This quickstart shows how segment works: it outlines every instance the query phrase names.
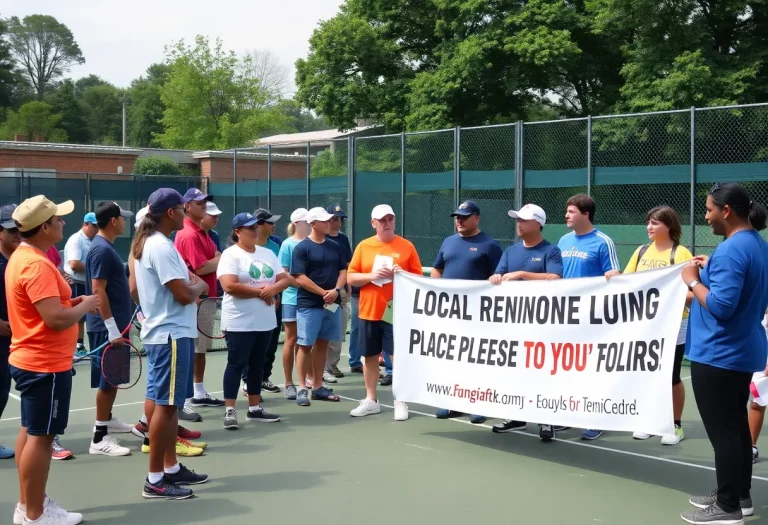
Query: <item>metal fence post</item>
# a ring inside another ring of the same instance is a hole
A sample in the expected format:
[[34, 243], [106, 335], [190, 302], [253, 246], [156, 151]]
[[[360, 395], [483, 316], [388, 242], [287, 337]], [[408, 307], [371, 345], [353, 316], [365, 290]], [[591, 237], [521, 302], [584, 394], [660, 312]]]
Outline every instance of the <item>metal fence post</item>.
[[401, 234], [405, 235], [405, 205], [406, 183], [406, 169], [405, 164], [406, 144], [405, 133], [401, 133], [401, 158], [400, 169], [401, 173], [400, 196], [400, 220], [399, 218]]
[[355, 201], [354, 197], [355, 193], [356, 154], [356, 137], [350, 137], [350, 161], [348, 165], [348, 173], [349, 177], [348, 184], [349, 206], [350, 225], [351, 233], [350, 237], [352, 245], [354, 248], [356, 239], [355, 230]]
[[454, 207], [457, 209], [460, 203], [460, 175], [461, 165], [460, 161], [461, 141], [460, 126], [454, 127]]
[[233, 214], [237, 214], [237, 154], [237, 147], [233, 151]]
[[24, 199], [23, 194], [24, 196], [24, 170], [22, 167], [21, 172], [21, 178], [19, 186], [19, 198], [18, 203], [20, 204]]
[[522, 207], [524, 184], [524, 129], [523, 121], [521, 120], [516, 123], [516, 137], [515, 172], [515, 203], [517, 210]]
[[268, 147], [267, 178], [267, 209], [271, 211], [272, 193], [272, 146], [271, 143]]
[[590, 114], [587, 118], [587, 186], [587, 195], [591, 196], [593, 174], [592, 171], [592, 117]]
[[696, 187], [696, 168], [695, 145], [695, 134], [696, 130], [695, 123], [695, 107], [691, 107], [690, 120], [690, 216], [691, 238], [691, 250], [692, 254], [696, 255], [695, 224], [695, 209]]
[[306, 208], [309, 209], [310, 205], [310, 173], [311, 169], [310, 164], [310, 154], [311, 142], [308, 141], [306, 145], [306, 204]]

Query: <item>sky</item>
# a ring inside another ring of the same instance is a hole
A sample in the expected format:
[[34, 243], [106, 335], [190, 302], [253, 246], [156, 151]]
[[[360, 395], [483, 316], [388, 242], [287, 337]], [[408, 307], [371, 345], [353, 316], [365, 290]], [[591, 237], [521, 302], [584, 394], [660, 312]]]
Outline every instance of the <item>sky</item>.
[[94, 74], [119, 87], [128, 87], [132, 80], [144, 74], [149, 65], [163, 60], [165, 46], [181, 39], [192, 45], [196, 35], [203, 34], [213, 41], [220, 36], [225, 48], [240, 55], [249, 50], [269, 50], [290, 70], [290, 85], [293, 90], [296, 59], [306, 57], [309, 47], [308, 41], [320, 21], [329, 19], [337, 13], [342, 0], [283, 0], [268, 2], [262, 1], [224, 0], [216, 1], [126, 0], [38, 0], [34, 1], [10, 0], [0, 10], [2, 18], [13, 16], [23, 17], [32, 14], [51, 15], [70, 29], [81, 49], [86, 61], [83, 65], [74, 66], [66, 76], [75, 79]]

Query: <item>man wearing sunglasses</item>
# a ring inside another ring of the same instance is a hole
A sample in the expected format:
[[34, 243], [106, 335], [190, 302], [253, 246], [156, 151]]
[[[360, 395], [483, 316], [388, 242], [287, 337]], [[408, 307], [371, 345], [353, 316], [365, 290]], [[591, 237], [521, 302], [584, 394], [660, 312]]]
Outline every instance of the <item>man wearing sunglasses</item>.
[[[0, 418], [8, 401], [11, 384], [11, 379], [8, 361], [11, 341], [11, 331], [8, 316], [5, 283], [5, 272], [8, 260], [21, 242], [21, 235], [12, 217], [13, 212], [18, 205], [11, 204], [0, 207]], [[0, 445], [0, 459], [9, 459], [14, 457], [14, 450]]]

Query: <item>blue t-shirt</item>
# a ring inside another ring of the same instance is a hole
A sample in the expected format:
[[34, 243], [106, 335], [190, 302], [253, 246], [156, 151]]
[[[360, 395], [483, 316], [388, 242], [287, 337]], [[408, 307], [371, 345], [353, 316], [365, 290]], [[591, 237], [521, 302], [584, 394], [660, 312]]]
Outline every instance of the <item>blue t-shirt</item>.
[[274, 234], [269, 236], [269, 239], [273, 242], [278, 246], [278, 249], [281, 246], [284, 241], [278, 236]]
[[272, 240], [271, 236], [267, 241], [267, 242], [263, 247], [268, 249], [273, 252], [276, 257], [278, 257], [280, 246], [279, 244]]
[[486, 280], [493, 274], [498, 265], [502, 255], [502, 250], [498, 242], [488, 234], [482, 231], [471, 237], [463, 237], [459, 234], [455, 234], [445, 239], [442, 244], [432, 267], [442, 271], [442, 277], [449, 279]]
[[[102, 279], [106, 281], [106, 294], [113, 317], [118, 327], [121, 331], [130, 324], [132, 313], [132, 303], [129, 286], [122, 260], [112, 244], [102, 236], [96, 235], [93, 239], [85, 263], [85, 295], [93, 295], [92, 279]], [[87, 332], [96, 332], [107, 331], [101, 315], [88, 313], [86, 317]]]
[[[288, 269], [288, 273], [291, 273], [292, 258], [294, 249], [301, 241], [298, 240], [292, 237], [289, 237], [281, 244], [278, 256], [278, 260], [281, 266]], [[298, 288], [288, 286], [282, 293], [282, 304], [295, 305], [297, 304], [297, 296]]]
[[[324, 290], [332, 290], [336, 288], [339, 273], [347, 268], [342, 251], [338, 243], [327, 239], [322, 244], [318, 244], [306, 237], [294, 247], [291, 264], [291, 274], [295, 276], [303, 274]], [[300, 288], [297, 295], [297, 308], [322, 308], [324, 302], [322, 296], [316, 294]], [[340, 297], [335, 301], [340, 304]]]
[[561, 238], [558, 245], [561, 251], [563, 266], [563, 278], [591, 277], [602, 276], [609, 271], [613, 270], [620, 271], [620, 265], [615, 246], [611, 238], [594, 228], [591, 232], [583, 235], [577, 235], [572, 231]]
[[691, 308], [686, 339], [686, 355], [692, 361], [730, 370], [753, 373], [765, 369], [768, 355], [768, 340], [761, 322], [768, 306], [768, 244], [755, 230], [746, 230], [734, 234], [716, 247], [707, 264], [700, 272], [700, 282], [709, 289], [705, 308], [694, 298]]
[[563, 273], [563, 264], [559, 247], [543, 239], [540, 243], [532, 247], [525, 247], [522, 241], [508, 247], [504, 252], [494, 273], [502, 275], [512, 272], [521, 271], [535, 273], [548, 273], [555, 274], [562, 277]]
[[353, 253], [351, 248], [351, 244], [348, 237], [342, 232], [338, 232], [337, 236], [326, 235], [326, 238], [334, 241], [338, 243], [341, 249], [345, 260], [347, 264], [352, 260]]
[[208, 233], [213, 242], [215, 246], [217, 251], [221, 251], [220, 242], [220, 238], [218, 234], [215, 230], [210, 230]]
[[[0, 252], [0, 319], [7, 322], [8, 321], [8, 317], [5, 282], [5, 272], [8, 261]], [[9, 337], [0, 336], [0, 354], [3, 354], [7, 358], [10, 346], [11, 338]]]

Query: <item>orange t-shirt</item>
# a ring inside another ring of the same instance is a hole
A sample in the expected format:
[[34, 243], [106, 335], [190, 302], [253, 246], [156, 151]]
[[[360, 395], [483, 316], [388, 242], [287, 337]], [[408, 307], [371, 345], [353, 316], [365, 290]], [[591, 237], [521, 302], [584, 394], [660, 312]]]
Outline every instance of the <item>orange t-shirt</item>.
[[[371, 273], [376, 255], [389, 256], [393, 258], [393, 262], [398, 265], [405, 271], [419, 275], [424, 273], [416, 249], [411, 242], [399, 236], [395, 236], [393, 240], [388, 243], [383, 243], [374, 236], [360, 242], [356, 248], [348, 268], [348, 273]], [[385, 312], [387, 304], [393, 297], [393, 282], [380, 286], [370, 283], [360, 288], [359, 305], [359, 318], [364, 320], [377, 321], [381, 320]]]
[[71, 369], [78, 336], [78, 324], [61, 331], [53, 330], [45, 324], [35, 306], [36, 302], [53, 297], [59, 298], [63, 307], [71, 308], [71, 288], [45, 254], [35, 248], [22, 243], [9, 259], [5, 276], [9, 321], [12, 332], [9, 363], [18, 368], [28, 371], [42, 373], [64, 372]]

